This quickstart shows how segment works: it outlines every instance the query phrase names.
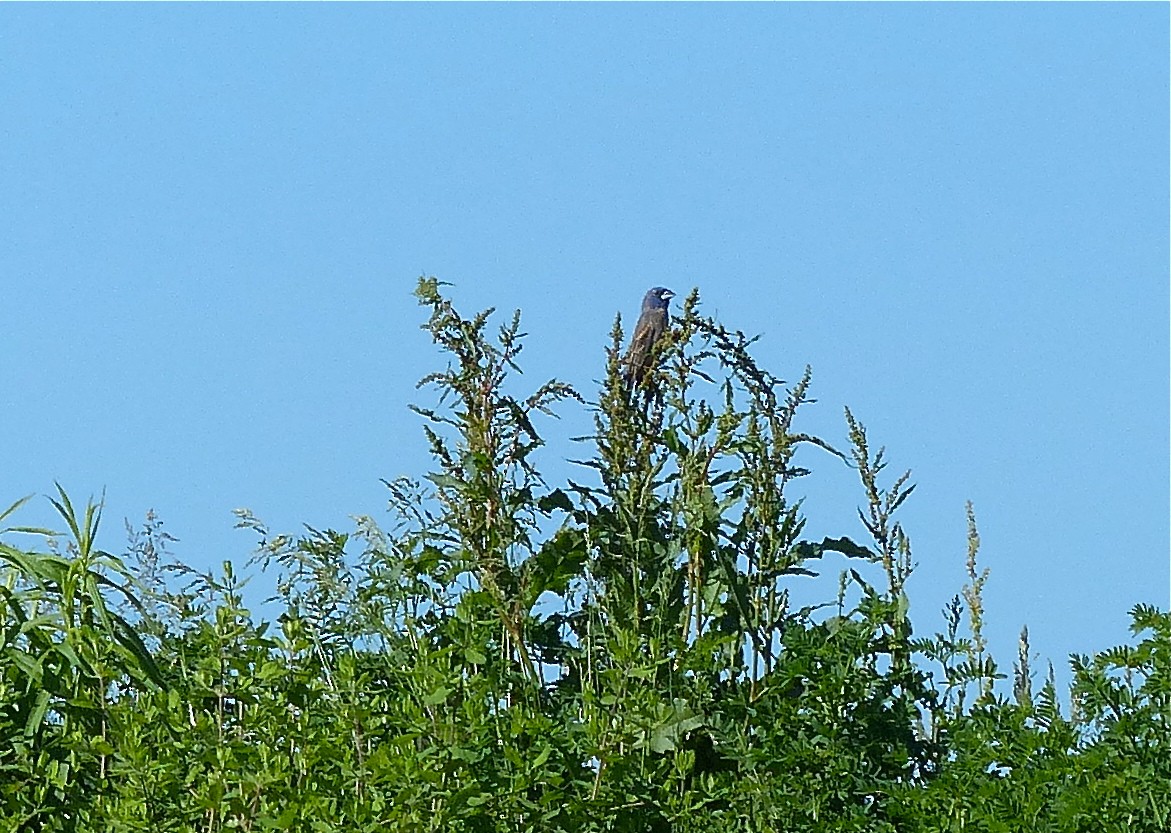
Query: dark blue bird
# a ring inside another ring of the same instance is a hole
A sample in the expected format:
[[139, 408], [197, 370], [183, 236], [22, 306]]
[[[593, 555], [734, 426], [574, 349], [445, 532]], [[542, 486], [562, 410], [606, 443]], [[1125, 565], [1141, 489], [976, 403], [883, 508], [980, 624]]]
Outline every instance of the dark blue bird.
[[641, 313], [633, 332], [630, 345], [623, 362], [623, 376], [629, 387], [635, 387], [639, 385], [647, 371], [651, 369], [655, 344], [667, 330], [668, 322], [668, 302], [675, 295], [671, 290], [661, 287], [654, 287], [647, 292], [643, 299]]

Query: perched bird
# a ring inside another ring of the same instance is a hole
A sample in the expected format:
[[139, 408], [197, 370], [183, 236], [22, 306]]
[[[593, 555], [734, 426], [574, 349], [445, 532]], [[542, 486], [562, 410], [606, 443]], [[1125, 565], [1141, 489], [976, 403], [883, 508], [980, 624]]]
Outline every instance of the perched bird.
[[654, 346], [666, 331], [668, 323], [668, 302], [675, 295], [671, 290], [661, 287], [654, 287], [647, 292], [643, 299], [641, 313], [633, 332], [630, 345], [623, 362], [623, 376], [629, 388], [639, 386], [646, 372], [651, 368]]

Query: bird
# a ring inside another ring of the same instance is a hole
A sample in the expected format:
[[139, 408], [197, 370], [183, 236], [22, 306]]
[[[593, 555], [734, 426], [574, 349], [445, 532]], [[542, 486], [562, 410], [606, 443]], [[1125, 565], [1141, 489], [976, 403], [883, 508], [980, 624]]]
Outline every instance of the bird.
[[629, 388], [638, 387], [647, 371], [651, 368], [655, 345], [667, 330], [668, 320], [668, 303], [675, 293], [669, 289], [662, 287], [652, 287], [643, 298], [641, 313], [632, 333], [631, 342], [623, 361], [623, 376]]

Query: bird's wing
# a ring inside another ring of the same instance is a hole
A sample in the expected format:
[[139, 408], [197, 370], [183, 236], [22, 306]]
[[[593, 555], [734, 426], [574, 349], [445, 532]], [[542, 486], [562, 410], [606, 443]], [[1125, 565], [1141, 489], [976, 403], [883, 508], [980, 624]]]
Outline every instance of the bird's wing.
[[625, 360], [628, 375], [632, 377], [634, 381], [638, 381], [645, 370], [655, 343], [661, 335], [664, 328], [658, 319], [660, 315], [655, 312], [648, 312], [640, 318], [635, 328]]

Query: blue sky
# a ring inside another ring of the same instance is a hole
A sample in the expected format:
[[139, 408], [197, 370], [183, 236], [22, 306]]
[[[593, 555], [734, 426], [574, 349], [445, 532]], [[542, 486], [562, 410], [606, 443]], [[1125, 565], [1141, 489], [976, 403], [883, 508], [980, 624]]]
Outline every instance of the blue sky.
[[[812, 365], [815, 397], [797, 426], [845, 446], [845, 404], [920, 486], [903, 511], [919, 568], [912, 582], [913, 617], [920, 633], [940, 628], [939, 609], [964, 581], [965, 500], [974, 501], [982, 534], [991, 645], [1007, 668], [1021, 624], [1029, 623], [1036, 651], [1062, 668], [1068, 652], [1097, 650], [1125, 639], [1131, 604], [1168, 602], [1168, 8], [1165, 4], [759, 5], [214, 5], [7, 5], [0, 10], [0, 264], [5, 444], [0, 455], [0, 502], [62, 484], [77, 498], [106, 491], [105, 547], [123, 548], [122, 518], [137, 524], [152, 506], [179, 540], [174, 553], [200, 569], [247, 557], [255, 541], [233, 527], [232, 508], [247, 506], [277, 530], [348, 525], [349, 514], [385, 515], [384, 478], [426, 472], [425, 444], [407, 403], [432, 401], [413, 384], [443, 360], [427, 340], [410, 290], [423, 273], [449, 281], [461, 310], [522, 308], [529, 341], [522, 363], [533, 386], [554, 374], [592, 394], [615, 312], [630, 320], [646, 287], [700, 288], [705, 310], [760, 339], [757, 357], [785, 379]], [[809, 452], [816, 475], [803, 481], [810, 534], [862, 536], [854, 475], [831, 458]], [[588, 415], [568, 408], [562, 421], [544, 424], [551, 470], [566, 475]], [[21, 521], [52, 520], [42, 500]]]

